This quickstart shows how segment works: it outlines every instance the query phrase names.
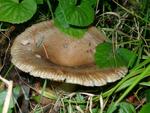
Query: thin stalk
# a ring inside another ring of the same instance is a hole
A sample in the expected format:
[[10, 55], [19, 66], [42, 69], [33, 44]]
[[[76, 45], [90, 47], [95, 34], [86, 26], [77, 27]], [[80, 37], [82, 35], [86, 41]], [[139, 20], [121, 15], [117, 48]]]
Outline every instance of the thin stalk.
[[139, 81], [143, 79], [144, 76], [148, 77], [146, 75], [146, 73], [147, 75], [150, 70], [150, 64], [145, 70], [144, 72], [139, 75], [133, 84], [129, 87], [127, 89], [116, 102], [115, 104], [117, 105], [131, 90], [137, 85]]
[[120, 91], [124, 89], [130, 85], [130, 84], [122, 89], [119, 89], [121, 86], [123, 84], [129, 80], [134, 77], [137, 77], [134, 75], [138, 75], [143, 72], [143, 69], [140, 69], [138, 70], [134, 73], [132, 73], [132, 77], [128, 78], [128, 77], [124, 80], [122, 81], [124, 82], [122, 82], [115, 87], [115, 88], [110, 90], [110, 91], [105, 92], [103, 95], [105, 98], [105, 94], [106, 96], [110, 94], [108, 93], [111, 93], [111, 91], [113, 91], [112, 94], [114, 92], [115, 93]]
[[147, 59], [138, 65], [133, 68], [132, 70], [136, 70], [135, 71], [145, 66], [145, 65], [150, 63], [150, 58]]
[[130, 14], [131, 14], [136, 17], [147, 23], [149, 23], [149, 21], [136, 14], [136, 13], [127, 9], [121, 5], [119, 4], [114, 0], [112, 0], [112, 1], [124, 10]]
[[143, 49], [142, 42], [140, 40], [140, 43], [138, 47], [138, 54], [137, 52], [138, 56], [135, 64], [135, 66], [138, 66], [140, 63], [142, 55]]
[[47, 79], [45, 79], [42, 89], [42, 91], [40, 93], [40, 99], [38, 100], [40, 100], [38, 104], [41, 102], [44, 92], [46, 88], [47, 83]]
[[10, 72], [14, 66], [11, 62], [11, 64], [9, 68], [5, 74], [4, 77], [5, 79], [6, 77]]
[[[125, 76], [127, 77], [125, 77], [115, 86], [109, 90], [103, 93], [102, 96], [104, 97], [108, 97], [108, 98], [114, 93], [118, 90], [116, 89], [119, 88], [124, 82], [130, 78], [143, 72], [143, 68], [141, 68], [147, 64], [149, 64], [150, 60], [150, 58], [144, 61], [134, 68], [132, 69], [128, 75]], [[99, 98], [97, 97], [95, 97], [94, 100], [95, 101], [99, 100]], [[145, 77], [147, 77], [146, 75]]]
[[52, 16], [53, 21], [54, 19], [54, 15], [52, 9], [51, 4], [49, 0], [46, 1], [50, 11]]

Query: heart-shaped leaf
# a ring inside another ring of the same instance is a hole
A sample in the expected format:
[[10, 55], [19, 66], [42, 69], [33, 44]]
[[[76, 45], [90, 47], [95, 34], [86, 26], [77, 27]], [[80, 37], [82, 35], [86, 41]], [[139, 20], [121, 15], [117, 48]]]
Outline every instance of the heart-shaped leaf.
[[90, 4], [89, 0], [85, 1], [87, 0], [59, 0], [59, 2], [58, 6], [55, 11], [55, 17], [54, 21], [56, 26], [62, 31], [65, 33], [70, 35], [76, 38], [81, 38], [83, 36], [87, 29], [87, 26], [91, 24], [93, 22], [94, 18], [94, 9], [93, 9], [91, 4]]
[[64, 13], [63, 7], [60, 5], [59, 4], [55, 11], [55, 20], [54, 18], [55, 24], [59, 27], [65, 28], [64, 29], [69, 27], [69, 25], [67, 21], [66, 17]]
[[95, 59], [97, 65], [101, 68], [112, 68], [116, 67], [125, 66], [126, 64], [124, 60], [117, 54], [116, 55], [116, 51], [114, 48], [114, 51], [111, 43], [101, 43], [103, 44], [99, 44], [96, 48]]
[[70, 25], [78, 26], [82, 26], [82, 27], [90, 25], [93, 21], [94, 19], [94, 11], [92, 7], [87, 3], [81, 3], [81, 5], [77, 6], [73, 6], [73, 5], [64, 9], [64, 12], [67, 20]]
[[83, 29], [70, 27], [65, 29], [61, 28], [60, 29], [61, 31], [69, 35], [73, 36], [73, 38], [79, 39], [83, 37], [83, 36], [87, 30], [88, 29]]
[[56, 10], [55, 13], [55, 20], [54, 21], [56, 26], [63, 32], [74, 37], [75, 38], [82, 38], [82, 37], [87, 30], [88, 29], [83, 29], [78, 27], [78, 28], [70, 26], [68, 22], [65, 14], [64, 13], [63, 7], [60, 5], [59, 5]]
[[110, 43], [106, 43], [108, 42], [100, 44], [96, 47], [95, 60], [97, 65], [102, 68], [103, 67], [117, 67], [124, 66], [129, 67], [133, 66], [134, 63], [136, 59], [137, 55], [133, 52], [127, 49], [123, 48], [119, 48], [117, 49], [112, 47], [114, 46]]
[[135, 61], [137, 57], [137, 55], [133, 52], [129, 51], [128, 49], [122, 48], [118, 48], [117, 51], [118, 54], [127, 62], [128, 66], [128, 67], [132, 67], [135, 62]]
[[18, 23], [16, 24], [22, 23], [28, 20], [35, 14], [37, 7], [36, 1], [34, 0], [22, 0], [19, 4], [19, 0], [0, 0], [0, 21], [8, 22], [13, 23]]
[[70, 1], [71, 0], [64, 1], [66, 0], [60, 0], [58, 6], [55, 11], [55, 16], [56, 20], [62, 24], [62, 25], [66, 25], [63, 27], [69, 26], [67, 25], [71, 25], [83, 27], [90, 25], [93, 22], [94, 18], [94, 10], [90, 4], [90, 3], [85, 1], [81, 1], [81, 4], [77, 5], [76, 2], [78, 1], [74, 0]]

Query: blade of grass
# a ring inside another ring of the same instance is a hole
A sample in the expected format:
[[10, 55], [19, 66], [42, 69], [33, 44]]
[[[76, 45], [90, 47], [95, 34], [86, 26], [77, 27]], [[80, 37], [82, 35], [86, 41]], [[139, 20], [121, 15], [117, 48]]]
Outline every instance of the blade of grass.
[[13, 82], [14, 81], [9, 81], [1, 77], [1, 74], [0, 76], [0, 80], [1, 80], [7, 85], [8, 89], [7, 94], [5, 98], [5, 101], [3, 107], [2, 113], [8, 113], [10, 102], [12, 96]]
[[51, 14], [52, 16], [53, 21], [54, 20], [54, 16], [51, 5], [50, 0], [46, 0], [48, 6]]
[[[143, 72], [144, 68], [141, 67], [143, 67], [147, 64], [149, 64], [150, 60], [150, 58], [146, 60], [141, 63], [137, 66], [136, 66], [131, 70], [129, 74], [124, 77], [118, 84], [109, 90], [105, 92], [102, 94], [103, 98], [105, 97], [109, 98], [112, 94], [116, 92], [119, 87], [126, 81], [130, 78], [135, 76], [136, 75], [137, 75]], [[98, 95], [97, 97], [96, 97], [92, 100], [97, 101], [99, 100], [99, 99]]]
[[112, 0], [112, 1], [124, 10], [130, 14], [138, 18], [147, 23], [150, 23], [149, 21], [136, 14], [136, 13], [127, 9], [118, 3], [114, 0]]
[[5, 79], [7, 77], [5, 76], [9, 76], [8, 75], [13, 68], [14, 66], [11, 62], [11, 64], [4, 76]]
[[134, 82], [135, 83], [132, 83], [130, 87], [127, 88], [127, 89], [116, 102], [115, 104], [117, 105], [131, 90], [139, 83], [139, 81], [143, 79], [145, 75], [145, 77], [150, 76], [148, 75], [147, 75], [150, 70], [150, 65], [148, 65], [148, 66], [145, 70], [145, 71], [140, 74]]
[[42, 89], [42, 91], [40, 91], [40, 100], [38, 104], [41, 102], [44, 92], [46, 88], [47, 83], [47, 79], [45, 79]]

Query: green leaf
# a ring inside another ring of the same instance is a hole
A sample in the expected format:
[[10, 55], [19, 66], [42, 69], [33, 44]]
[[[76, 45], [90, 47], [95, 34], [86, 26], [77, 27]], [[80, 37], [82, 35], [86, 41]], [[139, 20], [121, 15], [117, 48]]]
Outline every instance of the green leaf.
[[70, 27], [65, 29], [64, 28], [60, 28], [60, 30], [66, 34], [71, 35], [69, 36], [73, 36], [73, 38], [79, 39], [83, 37], [83, 36], [87, 30], [88, 29], [82, 29]]
[[92, 113], [100, 113], [100, 109], [97, 105], [97, 107], [92, 109]]
[[150, 81], [148, 82], [141, 82], [140, 85], [149, 86], [150, 86]]
[[101, 43], [103, 44], [99, 44], [96, 48], [95, 58], [96, 64], [97, 65], [101, 68], [110, 68], [108, 67], [112, 68], [116, 67], [125, 66], [126, 64], [124, 60], [117, 54], [116, 55], [116, 50], [113, 50], [112, 44], [110, 43]]
[[145, 91], [146, 101], [148, 103], [150, 103], [150, 89], [148, 89]]
[[78, 0], [58, 0], [60, 5], [64, 8], [67, 7], [69, 6], [67, 5], [76, 5], [77, 1]]
[[72, 25], [80, 27], [84, 27], [89, 25], [93, 22], [94, 18], [94, 10], [88, 2], [82, 2], [82, 0], [80, 5], [76, 5], [77, 0], [76, 2], [76, 0], [69, 1], [71, 0], [64, 1], [66, 0], [62, 0], [58, 2], [60, 3], [59, 4], [55, 11], [55, 17], [57, 21], [57, 22], [61, 23], [65, 28], [67, 26], [68, 28], [68, 25]]
[[117, 110], [117, 107], [115, 103], [113, 101], [109, 106], [106, 113], [114, 113], [115, 110]]
[[116, 92], [117, 92], [124, 89], [128, 87], [132, 84], [134, 83], [134, 82], [137, 78], [137, 76], [135, 76], [131, 78], [122, 83], [116, 90]]
[[[3, 105], [0, 105], [0, 113], [2, 113], [3, 107]], [[8, 109], [8, 112], [6, 113], [12, 113], [13, 112], [12, 109]]]
[[24, 0], [20, 2], [22, 3], [19, 3], [19, 0], [18, 1], [16, 0], [0, 0], [0, 21], [8, 22], [13, 23], [18, 23], [16, 24], [22, 23], [28, 20], [35, 14], [37, 7], [36, 1], [34, 0]]
[[43, 4], [44, 2], [44, 0], [36, 0], [36, 3], [39, 4]]
[[122, 102], [118, 105], [120, 106], [119, 111], [118, 113], [136, 113], [135, 109], [133, 105], [126, 102]]
[[86, 26], [90, 25], [93, 21], [94, 19], [94, 9], [87, 3], [81, 3], [81, 5], [77, 6], [72, 6], [74, 5], [68, 6], [68, 7], [64, 9], [64, 13], [66, 17], [67, 21], [70, 25], [79, 26], [83, 27]]
[[140, 111], [139, 113], [149, 113], [150, 111], [150, 103], [148, 103], [144, 105], [143, 106]]
[[[86, 103], [86, 101], [85, 101], [84, 96], [80, 95], [82, 94], [77, 93], [75, 98], [76, 102], [85, 102]], [[87, 107], [83, 104], [81, 104], [79, 105], [81, 109], [85, 109]]]
[[87, 30], [87, 28], [86, 27], [92, 23], [94, 19], [94, 11], [92, 7], [89, 2], [85, 2], [84, 0], [83, 1], [81, 0], [81, 4], [77, 5], [75, 4], [77, 4], [77, 0], [59, 0], [59, 2], [58, 6], [55, 11], [55, 17], [54, 21], [56, 26], [63, 32], [76, 38], [80, 38], [84, 35]]
[[54, 22], [56, 26], [60, 29], [60, 31], [64, 32], [64, 33], [74, 37], [75, 38], [80, 39], [78, 38], [82, 38], [82, 37], [85, 33], [87, 30], [87, 29], [78, 28], [72, 27], [69, 25], [64, 14], [62, 13], [64, 13], [63, 10], [59, 10], [63, 7], [58, 6], [55, 12], [55, 15], [57, 15], [55, 18]]
[[93, 7], [95, 8], [97, 4], [97, 1], [99, 0], [82, 0], [82, 2], [87, 3]]
[[69, 25], [67, 21], [66, 17], [64, 13], [64, 11], [61, 5], [57, 5], [59, 6], [56, 8], [54, 15], [55, 13], [55, 19], [54, 20], [55, 24], [59, 27], [64, 28], [64, 29], [69, 27]]
[[[5, 100], [6, 94], [7, 96], [7, 92], [8, 91], [4, 90], [0, 92], [0, 100], [1, 98], [0, 102], [0, 106], [3, 106], [3, 104]], [[17, 87], [13, 88], [13, 95], [16, 100], [17, 100], [17, 99], [19, 96], [20, 91], [20, 87], [19, 86], [15, 86]], [[8, 111], [11, 112], [11, 110], [14, 106], [15, 104], [13, 100], [13, 98], [11, 98], [10, 104], [9, 107], [10, 110]], [[0, 110], [2, 110], [1, 108]], [[0, 113], [1, 113], [1, 112], [0, 111]]]
[[[21, 90], [20, 86], [15, 86], [17, 87], [13, 88], [13, 96], [17, 101], [18, 96], [19, 98], [20, 90]], [[10, 108], [13, 108], [15, 104], [13, 100], [13, 97], [10, 103]]]
[[84, 96], [80, 95], [82, 94], [77, 93], [75, 99], [77, 100], [75, 101], [82, 102], [87, 102], [84, 100]]
[[136, 54], [133, 52], [125, 48], [121, 48], [117, 49], [118, 54], [127, 62], [128, 66], [128, 67], [132, 67], [135, 62], [136, 58], [137, 58], [137, 54]]

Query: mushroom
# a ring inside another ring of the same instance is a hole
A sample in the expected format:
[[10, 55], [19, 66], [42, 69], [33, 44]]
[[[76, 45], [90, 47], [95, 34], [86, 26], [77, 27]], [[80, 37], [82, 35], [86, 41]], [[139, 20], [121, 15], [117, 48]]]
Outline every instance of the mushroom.
[[107, 39], [94, 27], [90, 27], [88, 30], [81, 39], [76, 39], [63, 33], [54, 25], [53, 21], [45, 21], [40, 23], [33, 25], [25, 30], [24, 32], [17, 36], [11, 48], [12, 62], [16, 67], [25, 72], [29, 72], [31, 76], [32, 75], [36, 77], [39, 77], [56, 81], [63, 81], [67, 83], [77, 84], [87, 86], [101, 86], [106, 84], [109, 82], [113, 82], [119, 79], [124, 76], [127, 72], [127, 68], [125, 67], [113, 68], [104, 69], [98, 68], [95, 64], [94, 59], [95, 47], [100, 43], [104, 42]]

